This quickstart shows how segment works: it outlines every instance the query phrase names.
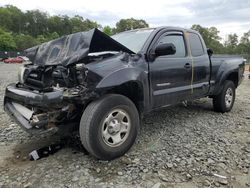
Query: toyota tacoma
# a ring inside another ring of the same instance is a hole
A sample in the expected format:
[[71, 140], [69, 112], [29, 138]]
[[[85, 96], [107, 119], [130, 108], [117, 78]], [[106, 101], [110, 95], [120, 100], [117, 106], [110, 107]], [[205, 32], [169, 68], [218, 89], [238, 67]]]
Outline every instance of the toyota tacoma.
[[130, 149], [134, 142], [138, 133], [141, 118], [154, 110], [175, 105], [184, 101], [189, 101], [205, 97], [212, 98], [214, 110], [221, 113], [228, 112], [232, 109], [235, 99], [235, 90], [242, 81], [245, 61], [242, 57], [232, 56], [216, 56], [211, 49], [207, 49], [201, 35], [196, 31], [174, 27], [159, 27], [134, 30], [120, 33], [110, 37], [97, 29], [73, 34], [39, 45], [26, 50], [26, 55], [32, 62], [20, 68], [18, 82], [7, 86], [4, 99], [4, 107], [6, 112], [22, 127], [33, 134], [49, 131], [60, 131], [64, 132], [79, 131], [81, 141], [85, 149], [97, 159], [110, 160], [123, 155]]

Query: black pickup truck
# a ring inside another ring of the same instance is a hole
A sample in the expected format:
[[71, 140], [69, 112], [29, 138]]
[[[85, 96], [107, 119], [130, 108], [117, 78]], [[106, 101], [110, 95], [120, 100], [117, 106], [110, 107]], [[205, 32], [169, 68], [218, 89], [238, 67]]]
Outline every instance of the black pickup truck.
[[212, 56], [212, 50], [207, 48], [200, 34], [192, 30], [173, 27], [160, 27], [128, 31], [109, 37], [97, 29], [77, 33], [60, 38], [26, 50], [26, 54], [32, 63], [24, 65], [19, 71], [19, 82], [8, 86], [5, 93], [4, 104], [5, 111], [22, 127], [33, 134], [48, 131], [57, 131], [65, 132], [78, 131], [83, 145], [91, 154], [100, 159], [109, 160], [120, 156], [127, 152], [133, 144], [139, 131], [140, 118], [154, 110], [203, 97], [208, 97], [213, 99], [214, 110], [223, 113], [232, 110], [235, 98], [235, 90], [242, 81], [245, 63], [243, 58], [234, 56]]

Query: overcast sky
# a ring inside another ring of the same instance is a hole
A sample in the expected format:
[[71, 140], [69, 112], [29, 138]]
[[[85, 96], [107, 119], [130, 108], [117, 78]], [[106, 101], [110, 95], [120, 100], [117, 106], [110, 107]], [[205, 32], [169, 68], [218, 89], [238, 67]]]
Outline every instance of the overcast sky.
[[221, 31], [220, 35], [225, 38], [227, 34], [236, 33], [241, 36], [245, 32], [250, 31], [250, 0], [207, 0], [203, 1], [199, 0], [150, 0], [152, 1], [143, 0], [66, 0], [0, 0], [0, 6], [8, 4], [14, 5], [23, 10], [37, 9], [48, 12], [50, 15], [59, 14], [65, 14], [72, 16], [77, 14], [89, 19], [94, 20], [103, 25], [108, 25], [115, 26], [115, 23], [122, 18], [129, 18], [131, 17], [139, 19], [143, 19], [147, 21], [151, 27], [167, 25], [172, 26], [179, 26], [188, 28], [193, 24], [199, 24], [206, 27], [215, 26]]

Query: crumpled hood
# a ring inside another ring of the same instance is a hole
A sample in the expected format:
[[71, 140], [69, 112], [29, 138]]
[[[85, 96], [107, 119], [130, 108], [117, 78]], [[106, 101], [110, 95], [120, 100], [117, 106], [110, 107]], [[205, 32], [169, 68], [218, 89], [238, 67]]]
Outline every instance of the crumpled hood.
[[134, 53], [126, 47], [116, 41], [96, 28], [86, 32], [80, 32], [62, 37], [25, 50], [25, 54], [30, 60], [34, 64], [42, 66], [45, 65], [55, 65], [62, 64], [63, 66], [67, 66], [80, 61], [87, 57], [89, 53], [97, 52], [110, 51], [121, 51], [129, 53]]
[[125, 60], [124, 59], [125, 53], [119, 53], [111, 57], [104, 59], [100, 61], [93, 62], [86, 65], [86, 68], [91, 71], [96, 73], [97, 74], [102, 77], [104, 77], [120, 69], [122, 69], [128, 67], [129, 62]]

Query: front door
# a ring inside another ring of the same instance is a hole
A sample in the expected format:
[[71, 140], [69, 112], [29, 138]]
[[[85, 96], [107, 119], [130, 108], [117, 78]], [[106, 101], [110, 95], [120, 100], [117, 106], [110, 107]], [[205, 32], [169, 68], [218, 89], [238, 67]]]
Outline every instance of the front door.
[[153, 61], [149, 63], [151, 90], [152, 88], [151, 94], [152, 104], [153, 108], [157, 108], [163, 106], [165, 106], [178, 103], [186, 99], [188, 99], [191, 93], [192, 62], [187, 53], [187, 48], [185, 43], [184, 36], [182, 32], [165, 32], [157, 39], [153, 45], [154, 49], [158, 44], [163, 43], [172, 43], [176, 48], [176, 53], [173, 55], [168, 55], [160, 56], [156, 57]]

